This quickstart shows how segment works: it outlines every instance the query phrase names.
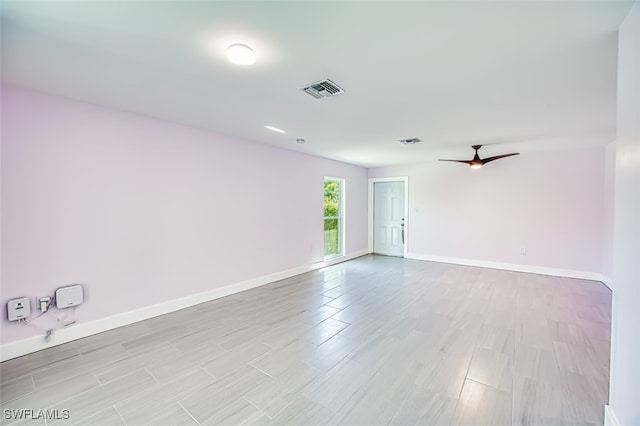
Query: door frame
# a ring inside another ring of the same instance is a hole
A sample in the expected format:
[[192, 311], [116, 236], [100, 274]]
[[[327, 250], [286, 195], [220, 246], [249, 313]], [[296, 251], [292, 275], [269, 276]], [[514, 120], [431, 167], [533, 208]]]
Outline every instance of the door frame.
[[368, 252], [373, 253], [374, 215], [374, 184], [380, 182], [404, 182], [404, 203], [405, 233], [403, 252], [403, 257], [407, 258], [409, 219], [408, 211], [409, 201], [409, 180], [408, 176], [402, 176], [398, 177], [372, 178], [368, 178]]

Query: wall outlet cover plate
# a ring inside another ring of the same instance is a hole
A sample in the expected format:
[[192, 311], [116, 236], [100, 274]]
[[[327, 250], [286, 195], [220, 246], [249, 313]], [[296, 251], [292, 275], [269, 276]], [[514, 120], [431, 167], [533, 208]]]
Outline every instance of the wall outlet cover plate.
[[22, 297], [8, 301], [7, 304], [8, 321], [16, 321], [27, 318], [31, 315], [31, 303], [30, 298], [26, 297]]

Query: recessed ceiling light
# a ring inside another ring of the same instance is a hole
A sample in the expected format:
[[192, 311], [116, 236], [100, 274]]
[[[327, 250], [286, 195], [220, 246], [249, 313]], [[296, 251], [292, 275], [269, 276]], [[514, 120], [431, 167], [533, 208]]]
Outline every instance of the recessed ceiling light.
[[254, 51], [248, 46], [244, 44], [238, 43], [229, 46], [226, 50], [226, 55], [228, 60], [232, 63], [239, 65], [250, 65], [254, 64], [256, 60], [256, 56]]
[[299, 144], [304, 144], [306, 142], [305, 139], [301, 138], [297, 138], [299, 139], [296, 139], [296, 142]]
[[281, 133], [285, 133], [287, 132], [283, 130], [272, 126], [266, 125], [265, 124], [265, 128], [266, 128], [273, 131]]

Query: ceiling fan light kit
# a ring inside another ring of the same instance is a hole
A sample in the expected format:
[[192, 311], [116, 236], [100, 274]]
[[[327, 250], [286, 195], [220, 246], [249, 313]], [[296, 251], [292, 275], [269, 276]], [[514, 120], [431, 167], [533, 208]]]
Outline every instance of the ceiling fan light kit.
[[483, 159], [479, 157], [478, 151], [483, 145], [473, 145], [472, 147], [475, 151], [474, 159], [470, 160], [456, 160], [440, 159], [437, 161], [441, 161], [458, 162], [467, 164], [473, 169], [479, 169], [485, 164], [492, 161], [510, 156], [519, 155], [519, 153], [514, 153], [506, 154], [490, 157]]

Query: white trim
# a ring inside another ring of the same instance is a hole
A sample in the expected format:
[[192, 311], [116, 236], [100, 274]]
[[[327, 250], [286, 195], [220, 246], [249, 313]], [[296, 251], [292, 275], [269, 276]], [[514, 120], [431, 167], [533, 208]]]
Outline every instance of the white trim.
[[409, 224], [409, 180], [408, 176], [401, 176], [399, 177], [373, 178], [368, 178], [368, 249], [369, 253], [373, 253], [373, 227], [374, 225], [373, 221], [374, 207], [374, 183], [379, 182], [398, 182], [402, 181], [404, 184], [404, 206], [405, 228], [405, 237], [403, 257], [408, 258]]
[[84, 323], [80, 323], [72, 327], [57, 330], [52, 336], [50, 342], [45, 342], [42, 336], [35, 336], [0, 346], [0, 361], [4, 361], [44, 349], [113, 329], [172, 312], [257, 287], [273, 282], [356, 258], [368, 254], [368, 250], [360, 250], [344, 256], [314, 263], [263, 276], [196, 294], [104, 318]]
[[414, 253], [408, 253], [406, 257], [410, 259], [430, 261], [437, 262], [496, 269], [555, 276], [597, 281], [603, 282], [604, 278], [602, 274], [594, 272], [537, 266], [488, 261], [449, 257], [437, 256]]
[[616, 417], [610, 405], [605, 405], [604, 410], [604, 426], [621, 426]]

